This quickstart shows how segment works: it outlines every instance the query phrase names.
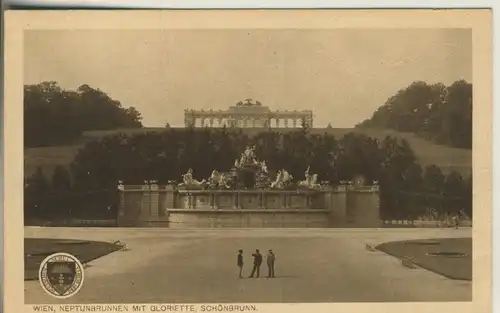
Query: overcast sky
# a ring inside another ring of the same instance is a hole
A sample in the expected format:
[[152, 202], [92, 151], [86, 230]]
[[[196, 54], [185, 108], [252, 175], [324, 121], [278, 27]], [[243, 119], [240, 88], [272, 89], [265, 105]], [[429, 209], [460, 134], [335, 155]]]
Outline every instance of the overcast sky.
[[314, 126], [323, 127], [330, 123], [334, 127], [351, 127], [369, 116], [391, 96], [414, 81], [421, 80], [431, 83], [441, 82], [447, 84], [462, 78], [472, 83], [472, 39], [470, 30], [450, 29], [336, 29], [332, 30], [184, 30], [50, 31], [25, 31], [25, 84], [34, 84], [44, 81], [57, 81], [62, 88], [75, 89], [83, 83], [102, 90], [126, 107], [134, 106], [142, 113], [144, 126], [163, 126], [168, 121], [171, 126], [184, 126], [184, 108], [203, 109], [225, 109], [243, 99], [252, 98], [273, 109], [312, 109], [314, 113]]

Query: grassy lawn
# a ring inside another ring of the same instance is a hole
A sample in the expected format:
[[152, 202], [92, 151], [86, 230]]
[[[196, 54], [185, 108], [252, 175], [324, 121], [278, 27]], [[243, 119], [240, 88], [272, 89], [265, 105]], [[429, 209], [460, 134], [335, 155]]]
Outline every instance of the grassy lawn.
[[39, 268], [42, 261], [51, 254], [61, 252], [72, 254], [79, 259], [82, 264], [84, 264], [113, 252], [119, 250], [120, 246], [110, 243], [91, 241], [70, 240], [52, 239], [36, 239], [24, 238], [25, 264], [25, 280], [37, 280]]
[[[414, 263], [421, 267], [446, 277], [458, 280], [472, 280], [472, 238], [450, 238], [448, 239], [439, 239], [419, 240], [401, 241], [384, 243], [376, 247], [378, 250], [398, 258], [411, 257]], [[436, 252], [453, 253], [462, 253], [467, 255], [464, 257], [458, 257], [449, 255], [441, 256], [433, 256], [427, 254]]]
[[[458, 171], [463, 175], [467, 175], [471, 172], [472, 160], [472, 154], [471, 150], [461, 149], [438, 145], [426, 140], [422, 139], [411, 133], [401, 133], [390, 130], [379, 130], [344, 128], [315, 128], [310, 130], [311, 133], [322, 134], [326, 132], [340, 138], [350, 132], [360, 133], [380, 140], [385, 138], [388, 135], [406, 139], [410, 144], [416, 155], [419, 163], [423, 166], [434, 164], [438, 166], [446, 173], [452, 170]], [[84, 145], [82, 143], [73, 145], [52, 147], [30, 148], [25, 150], [25, 176], [29, 176], [35, 171], [38, 166], [41, 166], [47, 176], [51, 176], [54, 169], [57, 165], [69, 166], [78, 151]], [[79, 142], [85, 142], [121, 132], [129, 134], [135, 134], [147, 132], [157, 132], [164, 131], [166, 128], [144, 128], [142, 129], [103, 131], [93, 131], [85, 132]], [[249, 128], [244, 130], [250, 136], [255, 135], [263, 130], [259, 128]], [[293, 129], [274, 129], [280, 131], [289, 131]]]

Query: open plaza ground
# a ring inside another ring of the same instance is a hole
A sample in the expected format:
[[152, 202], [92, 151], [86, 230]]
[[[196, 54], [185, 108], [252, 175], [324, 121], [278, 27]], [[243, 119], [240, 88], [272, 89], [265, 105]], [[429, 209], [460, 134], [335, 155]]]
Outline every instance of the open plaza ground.
[[[409, 244], [401, 243], [388, 246], [383, 243], [410, 240], [436, 240], [449, 237], [443, 243], [444, 249], [461, 250], [470, 248], [471, 229], [301, 229], [187, 229], [181, 230], [150, 228], [60, 228], [26, 227], [25, 236], [32, 244], [34, 239], [69, 239], [98, 241], [112, 243], [118, 240], [127, 245], [126, 251], [116, 251], [101, 244], [99, 253], [104, 256], [98, 258], [90, 257], [83, 286], [79, 293], [67, 300], [59, 300], [45, 294], [37, 280], [25, 280], [25, 300], [26, 304], [57, 303], [269, 303], [368, 302], [465, 301], [472, 300], [472, 282], [466, 279], [471, 276], [472, 266], [470, 256], [462, 261], [444, 261], [447, 267], [454, 262], [456, 280], [420, 267], [410, 268], [403, 266], [399, 256], [407, 254], [419, 261], [428, 249], [439, 250], [438, 245], [421, 243], [416, 250], [408, 248]], [[271, 248], [276, 254], [276, 278], [268, 279], [266, 264], [262, 265], [260, 278], [249, 278], [239, 279], [236, 258], [238, 249], [243, 249], [245, 258], [244, 275], [248, 276], [252, 267], [251, 253], [257, 248], [264, 254]], [[425, 265], [433, 267], [427, 260]]]

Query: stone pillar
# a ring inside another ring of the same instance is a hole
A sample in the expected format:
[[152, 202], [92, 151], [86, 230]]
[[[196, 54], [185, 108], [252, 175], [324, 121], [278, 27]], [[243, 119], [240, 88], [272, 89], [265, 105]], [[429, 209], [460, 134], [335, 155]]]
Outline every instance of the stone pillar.
[[197, 198], [196, 194], [192, 194], [190, 195], [191, 197], [192, 209], [196, 209], [197, 207]]
[[312, 128], [313, 124], [313, 118], [311, 113], [308, 117], [308, 127]]
[[119, 181], [119, 183], [117, 187], [120, 197], [120, 200], [118, 210], [118, 216], [121, 217], [125, 216], [125, 187], [121, 181]]
[[169, 184], [165, 186], [165, 191], [166, 195], [165, 202], [165, 207], [162, 209], [166, 212], [170, 209], [176, 208], [177, 203], [176, 202], [176, 196], [174, 186]]
[[211, 207], [212, 209], [216, 209], [217, 207], [216, 201], [217, 197], [216, 199], [216, 195], [215, 193], [211, 193], [210, 200]]
[[296, 128], [297, 126], [297, 119], [298, 118], [294, 117], [292, 122], [293, 124], [293, 128]]
[[151, 197], [150, 186], [146, 183], [145, 182], [142, 186], [142, 191], [141, 212], [141, 220], [148, 220], [150, 215], [150, 207]]
[[313, 208], [310, 206], [312, 206], [311, 195], [308, 193], [306, 193], [306, 209], [310, 210], [311, 209]]
[[355, 227], [367, 227], [371, 228], [375, 227], [379, 227], [380, 223], [379, 200], [379, 191], [368, 187], [366, 188], [355, 189], [347, 193], [348, 202], [347, 200], [347, 214], [350, 219], [351, 225]]
[[283, 209], [287, 209], [289, 207], [288, 203], [288, 199], [289, 195], [285, 193], [284, 195], [283, 193]]
[[345, 185], [338, 186], [330, 192], [324, 195], [328, 198], [324, 200], [326, 201], [325, 206], [330, 209], [331, 222], [333, 226], [344, 227], [348, 226], [347, 205], [347, 189]]
[[120, 226], [124, 224], [126, 219], [125, 206], [125, 187], [120, 180], [119, 183], [117, 187], [119, 194], [119, 202], [118, 211], [117, 222], [118, 226]]
[[288, 128], [288, 118], [285, 118], [284, 121], [284, 127], [287, 128]]
[[155, 183], [150, 185], [150, 220], [158, 220], [159, 216], [159, 186]]
[[192, 194], [188, 193], [187, 195], [188, 201], [188, 207], [189, 209], [193, 209], [194, 207], [195, 206], [193, 202], [194, 202], [194, 198], [193, 198]]
[[212, 127], [213, 129], [214, 120], [212, 116], [209, 121], [211, 129]]
[[232, 195], [233, 195], [232, 199], [233, 197], [233, 209], [238, 209], [238, 194], [237, 192], [233, 192]]

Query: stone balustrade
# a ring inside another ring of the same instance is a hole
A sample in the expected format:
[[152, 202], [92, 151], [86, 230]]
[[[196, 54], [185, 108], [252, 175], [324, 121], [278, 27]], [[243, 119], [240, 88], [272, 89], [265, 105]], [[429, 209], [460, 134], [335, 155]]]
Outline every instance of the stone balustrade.
[[379, 206], [378, 186], [367, 186], [355, 188], [351, 186], [326, 187], [321, 189], [278, 190], [274, 189], [236, 190], [184, 190], [172, 185], [160, 186], [156, 184], [145, 184], [143, 185], [119, 185], [118, 189], [121, 195], [119, 215], [119, 224], [123, 226], [133, 226], [148, 225], [174, 227], [236, 227], [240, 228], [253, 227], [379, 227]]
[[182, 190], [177, 191], [177, 198], [179, 199], [178, 206], [181, 209], [205, 209], [216, 210], [227, 209], [231, 210], [235, 209], [240, 210], [271, 210], [294, 209], [323, 209], [323, 207], [314, 207], [314, 200], [317, 195], [323, 193], [312, 191], [298, 191], [276, 190]]

